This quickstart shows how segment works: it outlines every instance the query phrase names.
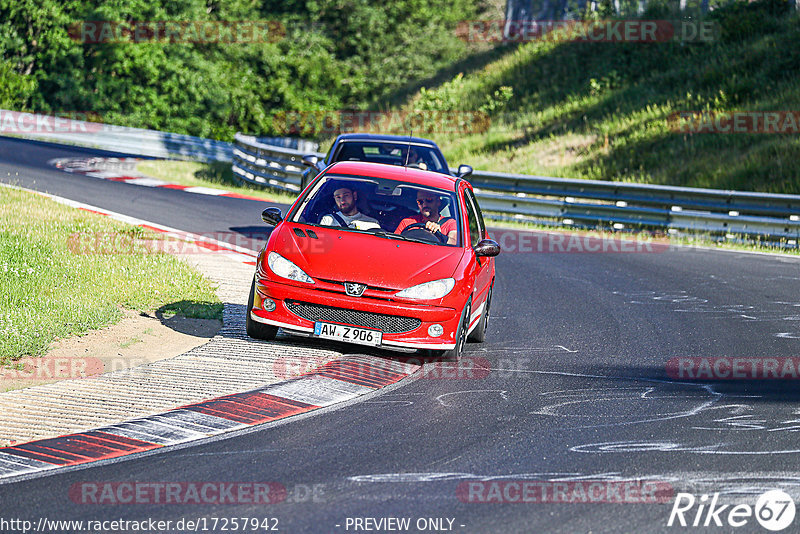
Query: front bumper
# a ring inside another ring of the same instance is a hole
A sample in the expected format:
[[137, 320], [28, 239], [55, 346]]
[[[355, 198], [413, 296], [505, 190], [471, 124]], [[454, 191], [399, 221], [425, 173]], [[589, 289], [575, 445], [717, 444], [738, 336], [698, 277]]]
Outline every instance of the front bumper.
[[[257, 278], [253, 306], [249, 312], [253, 320], [266, 324], [280, 327], [290, 333], [299, 333], [305, 335], [313, 335], [314, 322], [292, 312], [286, 305], [286, 301], [294, 301], [348, 310], [355, 310], [370, 313], [406, 317], [420, 320], [420, 325], [412, 330], [400, 333], [383, 332], [381, 346], [414, 349], [449, 350], [455, 348], [455, 337], [461, 312], [449, 307], [398, 303], [384, 299], [364, 297], [352, 297], [345, 294], [285, 284], [270, 280]], [[441, 336], [433, 337], [428, 334], [428, 328], [433, 324], [441, 324], [444, 331]], [[261, 307], [265, 297], [275, 301], [275, 310], [268, 312]], [[347, 323], [338, 323], [367, 328], [371, 327]]]

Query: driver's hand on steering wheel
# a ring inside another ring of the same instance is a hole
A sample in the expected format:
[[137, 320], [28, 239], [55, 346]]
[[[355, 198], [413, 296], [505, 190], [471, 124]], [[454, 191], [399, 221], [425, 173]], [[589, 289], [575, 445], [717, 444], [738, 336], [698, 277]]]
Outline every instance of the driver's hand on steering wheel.
[[431, 221], [427, 221], [425, 224], [425, 228], [429, 231], [433, 233], [441, 232], [441, 226], [437, 223]]

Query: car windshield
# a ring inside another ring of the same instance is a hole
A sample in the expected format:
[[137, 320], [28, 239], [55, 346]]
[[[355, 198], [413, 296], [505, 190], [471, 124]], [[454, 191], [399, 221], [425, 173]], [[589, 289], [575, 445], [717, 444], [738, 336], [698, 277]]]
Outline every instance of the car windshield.
[[395, 142], [363, 141], [342, 141], [335, 154], [331, 163], [339, 161], [363, 161], [396, 165], [402, 166], [406, 165], [436, 172], [447, 173], [448, 169], [439, 151], [429, 146]]
[[[458, 223], [455, 192], [418, 184], [390, 179], [329, 175], [322, 178], [307, 195], [291, 217], [292, 222], [335, 228], [339, 230], [370, 233], [380, 237], [442, 245], [459, 245], [461, 230]], [[434, 219], [439, 227], [438, 233], [425, 228], [425, 222]]]

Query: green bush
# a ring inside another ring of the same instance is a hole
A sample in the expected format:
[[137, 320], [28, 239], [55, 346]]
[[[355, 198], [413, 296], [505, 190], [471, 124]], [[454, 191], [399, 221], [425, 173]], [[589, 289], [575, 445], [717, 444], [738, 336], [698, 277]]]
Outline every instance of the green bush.
[[[105, 122], [231, 140], [236, 131], [267, 135], [283, 134], [275, 120], [278, 111], [340, 110], [361, 108], [407, 84], [433, 75], [441, 68], [466, 55], [468, 45], [456, 38], [456, 22], [477, 12], [474, 2], [458, 0], [443, 6], [432, 0], [400, 0], [383, 6], [367, 0], [262, 1], [234, 0], [172, 2], [165, 0], [97, 3], [86, 0], [0, 0], [0, 103], [9, 108], [42, 112], [95, 112]], [[83, 21], [173, 21], [177, 20], [277, 21], [283, 25], [285, 37], [274, 42], [240, 44], [146, 42], [82, 43], [70, 36], [70, 26]]]

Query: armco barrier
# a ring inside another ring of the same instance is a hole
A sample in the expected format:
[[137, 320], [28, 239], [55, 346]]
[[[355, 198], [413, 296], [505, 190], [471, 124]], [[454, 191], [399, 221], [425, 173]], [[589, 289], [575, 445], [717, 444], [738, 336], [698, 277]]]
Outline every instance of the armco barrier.
[[800, 235], [800, 195], [789, 195], [587, 180], [580, 180], [476, 171], [469, 177], [484, 210], [502, 218], [531, 219], [541, 217], [557, 219], [560, 224], [593, 226], [600, 225], [640, 228], [657, 228], [675, 232], [693, 232], [758, 236], [773, 240], [782, 238], [791, 246], [796, 246]]
[[305, 146], [299, 143], [293, 148], [264, 143], [258, 138], [237, 133], [233, 150], [232, 170], [237, 177], [245, 181], [255, 184], [295, 193], [299, 192], [303, 168], [302, 157], [308, 154], [314, 154], [321, 158], [325, 155], [315, 152], [317, 145]]
[[[800, 195], [789, 195], [587, 180], [582, 180], [475, 171], [469, 178], [487, 218], [502, 220], [520, 220], [559, 225], [592, 227], [607, 226], [619, 229], [658, 229], [670, 232], [705, 233], [724, 235], [730, 234], [784, 241], [787, 247], [797, 247], [800, 240]], [[253, 137], [237, 134], [233, 155], [233, 172], [247, 182], [298, 193], [303, 166], [302, 157], [307, 154], [324, 157], [319, 153], [272, 145]]]
[[72, 145], [86, 146], [131, 154], [163, 158], [174, 158], [207, 161], [231, 161], [232, 147], [230, 143], [187, 135], [63, 118], [0, 109], [0, 134]]
[[[226, 142], [187, 135], [80, 120], [72, 118], [13, 111], [0, 109], [0, 134], [24, 138], [49, 141], [57, 143], [91, 147], [137, 155], [165, 158], [189, 159], [205, 161], [232, 161], [233, 144]], [[276, 137], [265, 138], [247, 138], [256, 141], [260, 141], [274, 147], [299, 150], [304, 154], [318, 149], [318, 144], [313, 142], [296, 138]]]

